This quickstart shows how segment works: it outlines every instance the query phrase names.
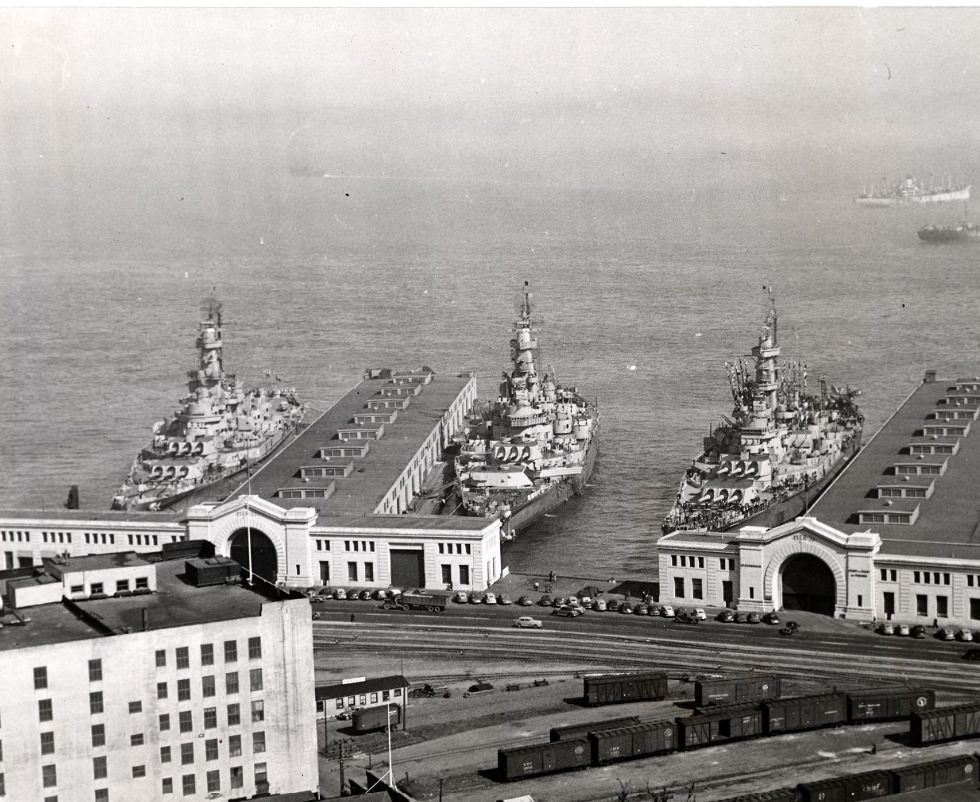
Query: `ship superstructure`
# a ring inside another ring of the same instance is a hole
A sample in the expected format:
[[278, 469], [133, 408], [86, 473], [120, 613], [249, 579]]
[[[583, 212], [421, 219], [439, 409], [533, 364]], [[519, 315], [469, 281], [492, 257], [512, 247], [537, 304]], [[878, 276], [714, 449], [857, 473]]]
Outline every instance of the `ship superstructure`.
[[863, 419], [854, 401], [857, 391], [829, 386], [821, 379], [819, 394], [808, 394], [806, 364], [798, 361], [780, 362], [775, 302], [769, 290], [767, 298], [768, 313], [758, 343], [752, 350], [754, 372], [744, 362], [726, 363], [734, 404], [733, 416], [705, 437], [702, 451], [685, 474], [673, 506], [663, 524], [664, 533], [682, 529], [707, 529], [721, 531], [748, 524], [775, 526], [802, 513], [860, 447]]
[[966, 201], [970, 199], [971, 185], [948, 181], [944, 184], [925, 186], [912, 176], [908, 176], [896, 185], [867, 190], [855, 198], [856, 204], [866, 207], [891, 207], [952, 202], [957, 201]]
[[455, 461], [456, 485], [463, 511], [470, 515], [502, 518], [505, 537], [510, 537], [571, 496], [582, 492], [593, 468], [598, 449], [598, 417], [596, 409], [575, 388], [559, 385], [552, 371], [538, 372], [535, 355], [538, 346], [531, 314], [531, 292], [525, 281], [519, 319], [515, 323], [510, 348], [512, 371], [503, 375], [498, 398], [473, 417], [459, 442], [460, 451]]
[[167, 508], [194, 491], [200, 491], [219, 481], [245, 471], [271, 454], [301, 422], [304, 410], [291, 389], [276, 387], [246, 389], [242, 381], [224, 371], [221, 311], [221, 305], [212, 295], [202, 304], [206, 319], [200, 322], [197, 340], [198, 368], [188, 372], [187, 393], [172, 418], [155, 423], [152, 442], [142, 449], [134, 461], [127, 479], [112, 503], [112, 509], [150, 510]]

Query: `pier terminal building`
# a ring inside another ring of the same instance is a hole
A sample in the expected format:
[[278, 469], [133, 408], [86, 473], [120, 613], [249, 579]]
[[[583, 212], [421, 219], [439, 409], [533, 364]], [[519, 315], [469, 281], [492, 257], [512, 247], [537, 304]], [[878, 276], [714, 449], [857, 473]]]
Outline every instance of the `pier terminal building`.
[[742, 611], [809, 610], [856, 620], [891, 619], [906, 623], [976, 625], [980, 620], [980, 535], [976, 496], [980, 480], [980, 431], [975, 429], [980, 411], [980, 378], [938, 381], [932, 371], [803, 516], [770, 529], [746, 526], [735, 532], [676, 531], [657, 541], [661, 600], [678, 605], [736, 607]]
[[[438, 375], [428, 368], [409, 370], [372, 370], [349, 392], [236, 487], [228, 487], [223, 502], [197, 497], [181, 512], [97, 512], [82, 510], [0, 511], [0, 569], [40, 565], [45, 558], [106, 554], [123, 550], [158, 553], [164, 545], [195, 539], [211, 542], [218, 556], [230, 556], [268, 584], [296, 588], [323, 585], [373, 587], [447, 587], [483, 590], [502, 576], [500, 522], [495, 519], [417, 513], [426, 480], [441, 479], [439, 458], [478, 397], [473, 375]], [[446, 488], [436, 480], [434, 495]]]

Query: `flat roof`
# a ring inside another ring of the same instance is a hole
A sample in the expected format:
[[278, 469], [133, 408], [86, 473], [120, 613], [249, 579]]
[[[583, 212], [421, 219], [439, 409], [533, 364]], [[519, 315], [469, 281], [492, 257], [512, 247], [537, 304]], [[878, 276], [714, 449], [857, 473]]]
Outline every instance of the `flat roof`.
[[149, 565], [150, 562], [132, 551], [124, 551], [105, 554], [71, 557], [56, 560], [52, 559], [44, 559], [44, 569], [54, 575], [62, 576], [66, 573], [114, 568], [142, 566]]
[[[809, 515], [845, 533], [870, 530], [879, 534], [882, 540], [881, 553], [910, 556], [980, 559], [980, 509], [976, 501], [977, 488], [980, 483], [980, 434], [975, 430], [965, 437], [933, 439], [921, 433], [922, 427], [934, 420], [928, 417], [938, 409], [957, 408], [939, 403], [947, 396], [955, 394], [952, 388], [956, 380], [936, 380], [918, 386], [872, 438], [811, 508]], [[877, 498], [877, 485], [905, 485], [911, 487], [931, 481], [935, 486], [932, 497], [911, 499]], [[920, 514], [913, 524], [859, 523], [858, 512], [884, 513], [905, 511], [917, 507]], [[894, 464], [927, 465], [943, 461], [947, 464], [944, 475], [910, 475], [907, 482], [893, 471]], [[959, 452], [941, 456], [908, 454], [908, 445], [953, 442], [959, 441]]]
[[157, 591], [151, 594], [31, 606], [19, 612], [30, 621], [22, 625], [9, 613], [2, 616], [4, 626], [0, 630], [0, 652], [43, 645], [144, 631], [144, 610], [146, 610], [146, 631], [259, 616], [263, 605], [269, 601], [267, 597], [245, 585], [217, 585], [197, 588], [189, 584], [183, 577], [186, 559], [176, 559], [156, 563]]
[[315, 523], [311, 534], [315, 535], [318, 528], [338, 527], [348, 529], [405, 529], [426, 531], [481, 532], [496, 521], [496, 519], [475, 517], [441, 515], [429, 516], [407, 515], [336, 515], [328, 510], [326, 514], [320, 515]]
[[409, 687], [410, 683], [403, 675], [390, 675], [376, 678], [367, 678], [354, 682], [325, 684], [316, 686], [315, 693], [317, 701], [365, 693]]
[[75, 509], [71, 510], [60, 507], [12, 510], [6, 509], [0, 510], [0, 519], [35, 520], [41, 521], [43, 526], [56, 527], [58, 521], [122, 524], [135, 523], [149, 523], [153, 524], [168, 523], [178, 527], [182, 525], [183, 516], [179, 516], [173, 511], [152, 511], [112, 510], [99, 511]]
[[[451, 405], [471, 379], [469, 375], [433, 375], [431, 379], [400, 413], [394, 422], [384, 424], [384, 436], [380, 439], [341, 441], [337, 435], [339, 429], [364, 428], [350, 426], [354, 415], [364, 412], [367, 401], [378, 397], [381, 388], [398, 386], [389, 379], [364, 379], [328, 410], [310, 424], [288, 445], [252, 475], [250, 483], [244, 483], [231, 493], [229, 497], [248, 492], [265, 498], [282, 507], [313, 507], [317, 512], [347, 515], [366, 515], [372, 513]], [[352, 458], [319, 459], [317, 455], [322, 447], [359, 444], [370, 443], [367, 455], [354, 459], [355, 469], [348, 477], [330, 477], [336, 491], [328, 498], [285, 499], [275, 495], [282, 488], [315, 488], [329, 482], [304, 482], [298, 475], [301, 466], [345, 464]]]

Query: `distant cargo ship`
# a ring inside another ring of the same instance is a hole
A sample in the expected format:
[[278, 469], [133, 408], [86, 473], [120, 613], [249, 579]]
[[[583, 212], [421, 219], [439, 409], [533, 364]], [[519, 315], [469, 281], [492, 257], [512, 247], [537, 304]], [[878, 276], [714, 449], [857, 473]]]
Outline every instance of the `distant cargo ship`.
[[891, 207], [963, 201], [968, 201], [970, 197], [971, 185], [960, 184], [937, 187], [923, 187], [913, 176], [907, 176], [903, 181], [896, 185], [866, 192], [856, 197], [855, 201], [859, 206], [870, 207]]
[[127, 480], [113, 499], [112, 510], [156, 510], [170, 507], [193, 492], [204, 490], [220, 481], [241, 473], [270, 456], [300, 424], [305, 410], [292, 391], [277, 387], [245, 389], [242, 382], [224, 371], [221, 332], [221, 304], [210, 296], [203, 304], [207, 319], [200, 323], [197, 341], [199, 368], [188, 372], [188, 393], [171, 420], [160, 421], [154, 426], [152, 442], [141, 451], [134, 461]]
[[806, 508], [835, 477], [860, 447], [863, 419], [853, 399], [858, 393], [848, 388], [828, 388], [822, 380], [820, 395], [806, 393], [806, 367], [804, 363], [779, 363], [776, 309], [770, 292], [768, 313], [758, 344], [751, 350], [756, 362], [753, 377], [743, 363], [727, 364], [735, 406], [731, 418], [704, 438], [703, 449], [684, 476], [674, 506], [661, 526], [665, 534], [677, 530], [705, 529], [723, 531], [746, 525], [773, 527], [804, 513]]
[[918, 235], [921, 240], [932, 243], [967, 242], [980, 242], [980, 225], [964, 223], [956, 226], [927, 226], [919, 229]]
[[572, 496], [582, 493], [593, 469], [599, 446], [599, 420], [596, 408], [573, 388], [559, 385], [553, 373], [545, 372], [539, 377], [534, 356], [537, 344], [531, 318], [530, 291], [525, 281], [520, 317], [516, 322], [511, 347], [512, 373], [504, 375], [498, 399], [481, 410], [458, 442], [459, 452], [455, 459], [456, 487], [463, 511], [468, 515], [501, 518], [504, 537], [508, 539]]

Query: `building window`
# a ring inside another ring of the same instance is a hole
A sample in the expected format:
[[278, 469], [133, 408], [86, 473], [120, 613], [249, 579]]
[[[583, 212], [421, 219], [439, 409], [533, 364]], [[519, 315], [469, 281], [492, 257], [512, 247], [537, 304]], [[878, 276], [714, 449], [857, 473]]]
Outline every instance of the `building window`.
[[251, 669], [249, 673], [250, 677], [250, 690], [253, 692], [263, 690], [263, 676], [261, 667], [256, 669]]
[[695, 578], [692, 581], [692, 597], [696, 599], [703, 599], [702, 580], [703, 579]]
[[168, 682], [157, 682], [157, 699], [168, 699]]
[[[94, 595], [103, 594], [104, 590], [104, 585], [100, 582], [92, 582], [90, 588], [91, 586], [91, 594]], [[104, 538], [102, 542], [105, 542]]]
[[54, 732], [42, 732], [40, 735], [41, 754], [53, 754], [55, 750], [54, 737]]
[[[135, 589], [148, 589], [149, 585], [148, 578], [146, 577], [137, 577], [135, 580]], [[156, 536], [152, 536], [154, 537], [154, 545], [157, 544], [156, 540]]]
[[234, 789], [243, 787], [244, 774], [242, 766], [234, 766], [230, 768], [230, 786]]
[[704, 557], [698, 557], [697, 559], [699, 568], [704, 568], [705, 566]]
[[948, 617], [948, 596], [942, 595], [936, 597], [937, 609], [937, 617], [942, 618]]
[[882, 581], [887, 581], [887, 569], [882, 568], [881, 570], [880, 568], [880, 577]]
[[102, 663], [101, 659], [88, 660], [89, 680], [91, 682], [98, 682], [102, 681]]
[[104, 756], [100, 756], [93, 758], [93, 773], [94, 779], [103, 779], [107, 777], [107, 758]]
[[239, 676], [237, 672], [228, 672], [226, 675], [226, 694], [237, 694], [239, 691]]
[[91, 738], [93, 747], [100, 747], [105, 745], [105, 724], [97, 724], [91, 726]]
[[224, 642], [224, 659], [226, 663], [232, 663], [237, 662], [237, 641], [233, 640]]
[[46, 689], [48, 686], [47, 667], [36, 667], [33, 669], [34, 681], [34, 689]]
[[264, 720], [264, 704], [263, 700], [254, 700], [251, 704], [251, 716], [252, 722], [260, 722]]
[[674, 596], [677, 598], [684, 598], [684, 577], [674, 577]]
[[38, 703], [39, 721], [44, 722], [53, 720], [53, 714], [52, 699], [40, 699]]
[[159, 731], [168, 731], [170, 728], [170, 718], [169, 714], [160, 714], [159, 719]]
[[920, 575], [921, 575], [919, 571], [914, 571], [913, 574], [914, 582], [916, 583], [920, 583]]
[[441, 564], [441, 572], [442, 576], [441, 580], [444, 585], [450, 585], [452, 582], [452, 566], [449, 564]]
[[254, 769], [254, 771], [256, 790], [260, 792], [264, 792], [268, 790], [267, 787], [268, 783], [267, 778], [267, 763], [256, 763]]
[[358, 567], [356, 562], [347, 562], [348, 570], [348, 581], [353, 582], [358, 582]]
[[220, 772], [217, 770], [212, 770], [207, 772], [206, 776], [208, 792], [215, 793], [220, 792]]
[[248, 640], [249, 660], [262, 659], [262, 654], [261, 641], [260, 637], [251, 637]]
[[374, 582], [374, 564], [371, 562], [366, 562], [364, 565], [365, 576], [364, 577], [364, 581], [369, 582]]
[[190, 683], [190, 679], [178, 679], [178, 701], [185, 701], [190, 700], [191, 696]]
[[227, 710], [228, 726], [235, 726], [239, 725], [241, 720], [240, 713], [240, 705], [236, 703], [234, 704], [228, 704]]
[[215, 678], [213, 675], [210, 675], [202, 677], [202, 695], [205, 697], [212, 697], [216, 694], [215, 685]]
[[179, 711], [179, 730], [181, 733], [190, 732], [193, 728], [193, 711]]
[[236, 734], [229, 737], [228, 741], [229, 747], [229, 756], [233, 757], [242, 755], [241, 735]]
[[191, 742], [181, 743], [181, 764], [184, 765], [192, 764], [194, 761], [194, 744]]
[[178, 647], [176, 650], [176, 663], [177, 669], [185, 669], [189, 668], [189, 647]]
[[166, 667], [166, 651], [161, 649], [162, 650], [156, 650], [155, 654], [156, 664], [157, 667]]
[[140, 746], [144, 744], [144, 737], [143, 733], [131, 734], [131, 746]]
[[209, 739], [205, 741], [205, 759], [208, 761], [217, 760], [219, 756], [218, 751], [218, 739]]
[[142, 712], [142, 705], [141, 700], [138, 700], [129, 702], [129, 713], [134, 714]]
[[135, 778], [140, 778], [145, 777], [146, 774], [145, 765], [137, 765], [132, 767], [132, 776]]
[[749, 589], [749, 593], [750, 599], [754, 599], [754, 586], [750, 586]]
[[265, 731], [260, 731], [258, 732], [253, 732], [253, 753], [261, 753], [266, 751]]
[[162, 794], [173, 794], [173, 778], [162, 778]]
[[123, 580], [118, 580], [116, 583], [116, 593], [124, 592], [128, 592], [129, 588], [129, 582], [128, 578]]
[[109, 791], [106, 787], [101, 789], [95, 789], [95, 802], [109, 802]]
[[172, 757], [171, 752], [171, 746], [160, 746], [160, 759], [161, 763], [167, 763], [171, 762]]
[[209, 644], [202, 644], [200, 648], [201, 654], [201, 665], [204, 666], [213, 665], [214, 661], [214, 649], [213, 644], [207, 643]]
[[56, 766], [52, 764], [42, 766], [42, 783], [45, 788], [57, 786], [57, 775]]
[[897, 581], [897, 572], [895, 569], [891, 569], [890, 572], [890, 578], [892, 582]]
[[923, 594], [916, 594], [916, 600], [917, 616], [928, 616], [928, 597]]
[[390, 691], [386, 690], [385, 689], [382, 693], [382, 701], [389, 701], [390, 697]]
[[188, 775], [183, 775], [182, 782], [183, 795], [187, 796], [194, 795], [196, 791], [196, 786], [195, 775], [190, 774]]
[[204, 725], [205, 729], [217, 728], [217, 718], [216, 707], [204, 708]]

